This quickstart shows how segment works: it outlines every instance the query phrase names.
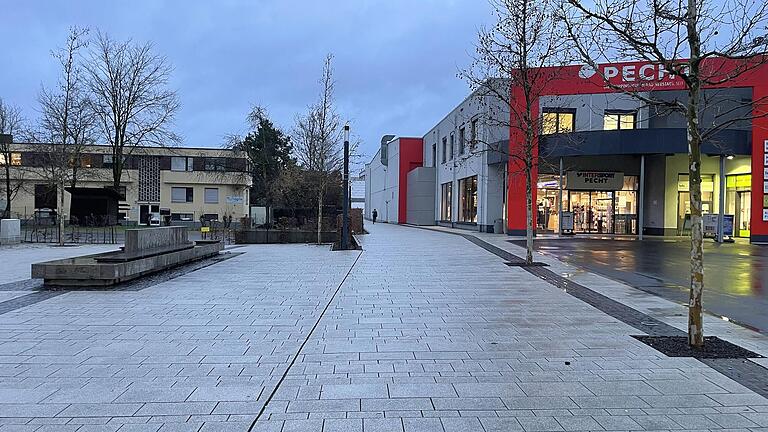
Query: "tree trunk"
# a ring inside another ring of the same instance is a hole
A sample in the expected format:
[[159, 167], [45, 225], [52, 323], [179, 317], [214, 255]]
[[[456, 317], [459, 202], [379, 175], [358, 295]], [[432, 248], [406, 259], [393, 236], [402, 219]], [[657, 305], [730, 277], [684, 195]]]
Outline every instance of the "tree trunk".
[[322, 209], [323, 201], [323, 194], [322, 188], [318, 196], [318, 208], [317, 231], [317, 243], [320, 244], [322, 243], [322, 221], [323, 213]]
[[696, 0], [688, 0], [686, 23], [690, 55], [688, 77], [687, 132], [689, 151], [689, 188], [691, 212], [690, 289], [688, 329], [688, 340], [690, 345], [694, 347], [703, 347], [704, 343], [702, 300], [704, 284], [703, 249], [703, 231], [701, 185], [701, 138], [699, 120], [699, 102], [701, 82], [700, 75], [700, 65], [701, 41], [697, 26], [698, 18], [698, 5]]
[[64, 246], [64, 227], [65, 223], [64, 206], [65, 206], [64, 201], [64, 180], [62, 176], [59, 183], [59, 198], [58, 225], [59, 229], [58, 238], [60, 246]]
[[531, 179], [532, 171], [531, 167], [526, 163], [525, 175], [526, 177], [526, 264], [533, 264], [533, 226], [534, 220], [532, 206], [532, 183]]
[[11, 195], [12, 197], [11, 188], [10, 165], [10, 155], [6, 154], [5, 172], [6, 176], [5, 182], [6, 190], [6, 205], [4, 211], [4, 218], [11, 218]]

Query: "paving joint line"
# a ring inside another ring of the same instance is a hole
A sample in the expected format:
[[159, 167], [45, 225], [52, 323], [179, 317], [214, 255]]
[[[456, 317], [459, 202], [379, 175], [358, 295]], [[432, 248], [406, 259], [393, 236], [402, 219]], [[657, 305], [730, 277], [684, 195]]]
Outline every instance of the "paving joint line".
[[268, 405], [271, 401], [286, 378], [289, 372], [318, 326], [323, 317], [330, 307], [345, 282], [358, 261], [362, 255], [363, 250], [360, 250], [357, 256], [352, 264], [337, 287], [305, 338], [276, 384], [259, 411], [256, 417], [251, 424], [247, 432], [252, 432], [253, 429], [258, 421], [264, 413]]

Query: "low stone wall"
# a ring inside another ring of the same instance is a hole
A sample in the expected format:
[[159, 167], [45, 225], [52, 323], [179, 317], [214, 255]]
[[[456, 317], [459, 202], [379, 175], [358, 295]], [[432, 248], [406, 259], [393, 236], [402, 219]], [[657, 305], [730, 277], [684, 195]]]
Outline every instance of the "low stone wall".
[[125, 231], [125, 245], [124, 249], [125, 253], [134, 255], [146, 250], [159, 249], [182, 249], [191, 247], [192, 245], [188, 238], [187, 228], [179, 226], [168, 226], [166, 227], [161, 227], [142, 229], [131, 229]]
[[[235, 244], [260, 244], [283, 243], [317, 243], [317, 231], [277, 230], [241, 230], [235, 232]], [[337, 233], [332, 231], [321, 232], [321, 239], [323, 243], [332, 243], [336, 241], [337, 237]]]
[[44, 279], [46, 285], [75, 287], [105, 287], [113, 285], [194, 261], [217, 255], [223, 248], [222, 242], [201, 242], [193, 247], [131, 260], [108, 259], [109, 257], [124, 253], [120, 251], [32, 264], [32, 277]]

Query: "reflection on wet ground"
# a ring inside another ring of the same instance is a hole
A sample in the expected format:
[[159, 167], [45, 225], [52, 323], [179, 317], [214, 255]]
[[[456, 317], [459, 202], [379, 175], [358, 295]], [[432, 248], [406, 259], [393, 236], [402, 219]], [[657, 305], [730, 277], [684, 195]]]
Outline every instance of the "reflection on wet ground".
[[[671, 240], [653, 239], [641, 241], [635, 240], [571, 238], [567, 239], [536, 239], [535, 246], [538, 251], [552, 255], [563, 261], [622, 282], [671, 300], [686, 303], [688, 299], [690, 244], [687, 240]], [[757, 246], [743, 243], [729, 244], [718, 244], [706, 239], [704, 248], [705, 278], [704, 306], [707, 310], [764, 332], [768, 332], [768, 272], [768, 247]], [[524, 246], [524, 242], [513, 242]]]

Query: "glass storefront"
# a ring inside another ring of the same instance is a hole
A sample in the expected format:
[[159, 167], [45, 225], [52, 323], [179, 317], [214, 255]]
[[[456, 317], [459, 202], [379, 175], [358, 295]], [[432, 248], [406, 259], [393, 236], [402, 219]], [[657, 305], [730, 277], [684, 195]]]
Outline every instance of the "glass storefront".
[[476, 223], [477, 219], [477, 176], [472, 176], [460, 180], [458, 185], [459, 189], [459, 222]]
[[[678, 235], [686, 235], [690, 234], [691, 228], [691, 217], [689, 183], [689, 174], [678, 174], [678, 210], [677, 215], [678, 223], [677, 227]], [[702, 197], [702, 214], [716, 213], [717, 209], [714, 208], [714, 175], [702, 175], [701, 191]]]
[[725, 214], [734, 215], [734, 231], [733, 235], [739, 237], [750, 237], [751, 191], [751, 174], [726, 176], [726, 199]]
[[[634, 176], [625, 176], [622, 189], [615, 191], [575, 191], [567, 190], [567, 183], [563, 192], [563, 211], [573, 212], [574, 232], [581, 233], [612, 234], [637, 234], [637, 200], [638, 178]], [[540, 175], [537, 187], [537, 227], [539, 232], [557, 233], [559, 219], [558, 192], [558, 177], [550, 175]]]

